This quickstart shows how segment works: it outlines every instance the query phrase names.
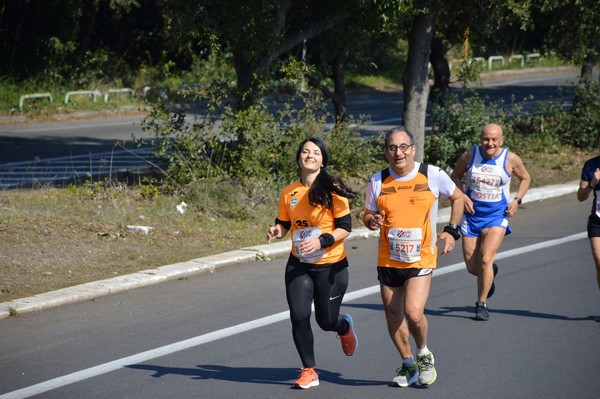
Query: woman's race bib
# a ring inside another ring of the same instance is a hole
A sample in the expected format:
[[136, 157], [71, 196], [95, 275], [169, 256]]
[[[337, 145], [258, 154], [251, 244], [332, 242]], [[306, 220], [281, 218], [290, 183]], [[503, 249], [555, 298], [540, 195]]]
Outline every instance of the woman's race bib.
[[421, 228], [396, 228], [394, 227], [389, 230], [388, 235], [390, 258], [393, 260], [408, 263], [418, 262], [421, 258], [422, 232]]
[[300, 246], [302, 242], [308, 239], [313, 238], [317, 238], [323, 233], [319, 227], [311, 227], [309, 228], [305, 228], [299, 229], [294, 231], [292, 240], [295, 252], [300, 261], [304, 263], [312, 263], [322, 258], [325, 253], [325, 249], [320, 249], [308, 254], [302, 253]]

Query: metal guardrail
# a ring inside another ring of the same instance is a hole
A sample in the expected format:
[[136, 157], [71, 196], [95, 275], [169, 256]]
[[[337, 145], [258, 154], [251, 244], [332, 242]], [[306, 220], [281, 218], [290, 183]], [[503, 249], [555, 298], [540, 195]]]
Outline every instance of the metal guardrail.
[[96, 102], [97, 98], [101, 96], [101, 95], [100, 91], [96, 90], [81, 90], [77, 91], [71, 91], [66, 93], [65, 98], [65, 104], [68, 104], [69, 102], [70, 97], [75, 96], [80, 96], [82, 95], [87, 96], [91, 96], [94, 102]]
[[485, 69], [486, 64], [485, 59], [484, 57], [474, 57], [469, 60], [470, 63], [475, 62], [480, 62]]
[[27, 98], [28, 99], [49, 98], [49, 101], [52, 102], [53, 100], [52, 95], [49, 93], [34, 93], [32, 94], [27, 94], [20, 96], [19, 101], [19, 109], [22, 111], [24, 107], [24, 102]]
[[152, 95], [154, 95], [159, 98], [166, 100], [168, 97], [168, 87], [164, 86], [145, 86], [143, 89], [143, 98], [147, 98]]
[[109, 89], [107, 93], [104, 94], [104, 99], [105, 103], [108, 102], [109, 95], [112, 94], [129, 93], [131, 98], [135, 97], [134, 96], [134, 92], [133, 89], [129, 88], [121, 88], [117, 89]]
[[[91, 96], [94, 102], [96, 102], [97, 98], [102, 96], [102, 93], [98, 90], [78, 90], [74, 91], [70, 91], [66, 93], [64, 102], [69, 105], [70, 98], [76, 96]], [[53, 98], [50, 92], [46, 92], [42, 93], [33, 93], [21, 95], [19, 98], [19, 110], [23, 111], [25, 104], [25, 100], [32, 99], [47, 98], [49, 102], [53, 102]], [[104, 101], [108, 103], [109, 95], [112, 94], [125, 93], [129, 93], [132, 98], [134, 97], [134, 90], [130, 88], [118, 88], [116, 89], [109, 89], [104, 95]]]
[[490, 56], [488, 59], [488, 68], [491, 72], [492, 69], [493, 63], [495, 61], [501, 61], [502, 66], [503, 65], [505, 64], [505, 60], [503, 56]]
[[508, 59], [509, 63], [514, 60], [520, 60], [520, 64], [521, 68], [523, 68], [525, 64], [525, 60], [523, 55], [510, 55]]
[[[531, 53], [526, 55], [516, 54], [510, 55], [508, 58], [508, 64], [515, 60], [520, 61], [520, 67], [523, 68], [525, 67], [525, 63], [529, 63], [534, 59], [541, 59], [541, 53]], [[503, 65], [505, 65], [506, 60], [504, 56], [490, 56], [487, 61], [487, 68], [490, 72], [493, 68], [494, 62], [499, 62]], [[469, 65], [474, 62], [480, 62], [485, 70], [486, 62], [485, 57], [473, 57], [469, 59]], [[452, 70], [453, 64], [461, 63], [463, 61], [458, 59], [448, 60], [449, 69]], [[430, 69], [432, 64], [429, 64]]]

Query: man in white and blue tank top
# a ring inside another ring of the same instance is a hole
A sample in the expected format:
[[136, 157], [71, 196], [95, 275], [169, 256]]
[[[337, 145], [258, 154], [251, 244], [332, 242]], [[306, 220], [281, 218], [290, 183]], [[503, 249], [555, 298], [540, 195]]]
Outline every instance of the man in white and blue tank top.
[[[463, 253], [468, 272], [477, 276], [477, 297], [475, 312], [477, 320], [489, 320], [487, 300], [495, 291], [494, 277], [498, 270], [494, 259], [505, 235], [511, 234], [511, 230], [508, 224], [508, 217], [514, 216], [531, 182], [531, 178], [520, 157], [502, 146], [503, 142], [502, 128], [498, 124], [490, 123], [484, 126], [480, 135], [480, 145], [470, 148], [461, 155], [451, 175], [452, 179], [465, 194], [465, 211], [460, 226], [463, 237]], [[510, 186], [512, 175], [519, 180], [518, 190], [515, 197], [511, 199]]]

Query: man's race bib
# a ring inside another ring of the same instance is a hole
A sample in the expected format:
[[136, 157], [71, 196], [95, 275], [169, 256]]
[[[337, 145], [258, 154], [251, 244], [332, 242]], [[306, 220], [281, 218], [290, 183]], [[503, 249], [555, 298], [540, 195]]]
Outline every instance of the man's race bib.
[[319, 227], [311, 227], [309, 228], [305, 228], [299, 229], [294, 231], [292, 240], [295, 252], [300, 261], [304, 263], [312, 263], [322, 258], [325, 253], [325, 249], [320, 249], [308, 254], [302, 253], [300, 246], [302, 242], [308, 239], [313, 238], [317, 238], [323, 233]]
[[389, 230], [388, 235], [390, 258], [393, 260], [408, 263], [418, 262], [421, 258], [422, 232], [422, 228], [396, 228], [394, 227]]
[[502, 190], [500, 187], [502, 183], [499, 168], [498, 166], [484, 165], [475, 165], [472, 170], [470, 182], [471, 193], [470, 195], [471, 199], [484, 202], [497, 202], [501, 200], [502, 196]]

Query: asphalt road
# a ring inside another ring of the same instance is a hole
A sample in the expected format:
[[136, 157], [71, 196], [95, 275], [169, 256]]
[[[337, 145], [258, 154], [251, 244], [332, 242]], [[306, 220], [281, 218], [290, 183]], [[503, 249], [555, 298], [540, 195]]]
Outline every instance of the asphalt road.
[[[74, 179], [85, 180], [89, 175], [100, 176], [148, 168], [152, 159], [151, 149], [139, 149], [131, 144], [132, 135], [138, 138], [151, 137], [139, 127], [143, 115], [91, 118], [67, 121], [36, 123], [0, 124], [0, 189], [22, 186], [32, 186], [49, 182], [69, 181]], [[556, 101], [561, 98], [571, 101], [570, 88], [578, 75], [578, 71], [572, 70], [555, 70], [551, 73], [538, 70], [535, 74], [515, 75], [505, 73], [483, 82], [483, 86], [476, 89], [480, 96], [496, 103], [501, 100], [507, 105], [514, 99], [519, 102], [532, 95], [534, 99], [525, 101], [525, 108], [532, 109], [538, 101]], [[348, 96], [348, 112], [354, 116], [368, 115], [371, 122], [361, 128], [361, 134], [366, 137], [389, 129], [400, 124], [403, 107], [403, 92], [383, 92], [375, 94]], [[191, 123], [199, 115], [189, 111], [187, 118]], [[120, 141], [124, 147], [114, 145]], [[458, 91], [456, 85], [453, 90]]]
[[317, 361], [321, 385], [306, 392], [289, 389], [301, 366], [292, 342], [283, 285], [284, 258], [241, 264], [218, 269], [215, 273], [195, 276], [0, 321], [0, 399], [9, 398], [269, 398], [394, 398], [408, 396], [415, 398], [598, 398], [600, 391], [600, 300], [590, 248], [584, 232], [589, 203], [581, 204], [571, 195], [524, 204], [511, 223], [514, 233], [506, 238], [496, 261], [501, 267], [496, 280], [497, 290], [489, 302], [491, 321], [474, 321], [475, 279], [465, 271], [459, 250], [440, 258], [426, 311], [429, 322], [429, 347], [436, 355], [438, 378], [430, 387], [393, 388], [390, 382], [401, 362], [388, 336], [377, 287], [375, 268], [376, 239], [349, 240], [350, 284], [342, 310], [353, 314], [360, 345], [354, 357], [344, 356], [334, 333], [325, 333], [314, 326]]
[[[63, 121], [7, 124], [0, 124], [0, 164], [58, 157], [85, 155], [91, 152], [107, 152], [112, 150], [116, 141], [128, 141], [134, 135], [138, 137], [150, 137], [147, 133], [141, 130], [140, 125], [143, 115], [131, 115], [110, 117], [78, 119]], [[532, 105], [539, 101], [557, 100], [562, 97], [570, 99], [570, 88], [579, 74], [574, 70], [559, 70], [558, 72], [521, 75], [504, 74], [483, 82], [483, 86], [475, 89], [482, 98], [488, 98], [490, 102], [504, 101], [508, 104], [513, 96], [519, 102], [531, 95], [535, 98], [528, 104]], [[370, 131], [381, 131], [400, 124], [403, 105], [403, 92], [382, 92], [377, 94], [359, 95], [348, 96], [348, 112], [354, 116], [370, 115], [371, 125], [365, 129], [364, 135]], [[191, 122], [198, 114], [188, 113], [188, 118]], [[452, 89], [458, 93], [459, 89], [455, 84]]]

